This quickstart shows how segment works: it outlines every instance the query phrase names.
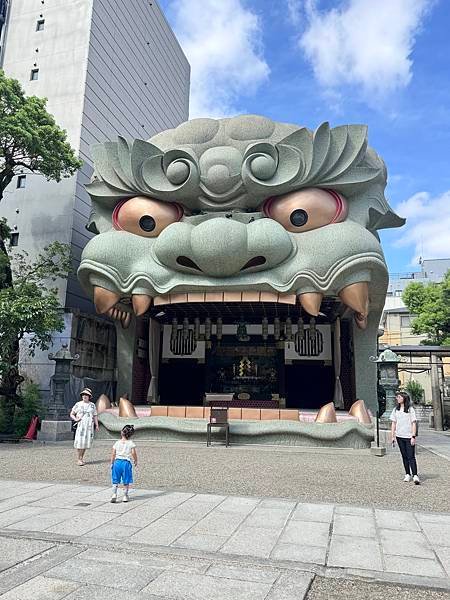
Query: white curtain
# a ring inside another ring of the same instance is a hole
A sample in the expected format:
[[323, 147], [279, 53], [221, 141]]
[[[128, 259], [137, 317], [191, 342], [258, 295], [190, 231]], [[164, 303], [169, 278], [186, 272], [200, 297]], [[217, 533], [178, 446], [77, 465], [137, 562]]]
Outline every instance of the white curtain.
[[151, 375], [151, 379], [148, 392], [148, 400], [154, 403], [158, 403], [158, 378], [159, 372], [160, 350], [160, 342], [161, 326], [159, 322], [153, 319], [150, 319], [149, 328], [149, 362]]
[[344, 405], [342, 389], [340, 378], [341, 364], [341, 332], [340, 319], [338, 316], [335, 322], [334, 333], [334, 362], [335, 384], [333, 401], [336, 408], [339, 409], [343, 409]]

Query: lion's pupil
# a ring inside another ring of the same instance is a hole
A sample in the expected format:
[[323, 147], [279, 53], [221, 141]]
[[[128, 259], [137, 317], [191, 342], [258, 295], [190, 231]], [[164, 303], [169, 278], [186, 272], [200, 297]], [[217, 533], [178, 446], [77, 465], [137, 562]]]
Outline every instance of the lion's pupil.
[[149, 215], [145, 215], [140, 218], [139, 223], [140, 228], [144, 231], [149, 232], [153, 231], [155, 229], [156, 225], [154, 218]]
[[290, 220], [293, 226], [300, 227], [306, 224], [308, 220], [308, 215], [306, 211], [302, 209], [297, 209], [292, 212], [290, 216]]

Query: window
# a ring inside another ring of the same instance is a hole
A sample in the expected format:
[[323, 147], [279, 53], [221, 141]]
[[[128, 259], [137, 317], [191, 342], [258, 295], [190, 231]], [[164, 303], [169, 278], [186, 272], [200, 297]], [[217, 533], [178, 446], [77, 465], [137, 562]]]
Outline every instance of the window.
[[40, 31], [44, 30], [44, 26], [45, 20], [43, 19], [39, 19], [36, 24], [36, 31]]
[[19, 175], [17, 179], [17, 188], [21, 188], [22, 189], [26, 187], [26, 175]]
[[31, 80], [33, 81], [38, 80], [39, 69], [36, 68], [31, 70], [30, 79]]
[[17, 232], [13, 232], [10, 236], [10, 246], [18, 246], [19, 237], [19, 233]]
[[411, 325], [411, 316], [409, 315], [402, 315], [400, 318], [401, 324], [401, 328], [409, 328]]

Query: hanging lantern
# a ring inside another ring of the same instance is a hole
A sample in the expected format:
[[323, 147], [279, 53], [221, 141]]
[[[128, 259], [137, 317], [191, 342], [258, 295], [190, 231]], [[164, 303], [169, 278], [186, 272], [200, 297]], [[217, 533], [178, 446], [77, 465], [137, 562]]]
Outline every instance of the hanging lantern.
[[171, 337], [172, 341], [176, 339], [178, 331], [178, 322], [177, 318], [174, 317], [172, 320], [172, 324]]
[[222, 338], [223, 328], [223, 324], [222, 319], [220, 316], [216, 321], [216, 336], [218, 341], [220, 341]]
[[205, 340], [208, 341], [210, 340], [211, 336], [211, 320], [208, 316], [205, 320]]
[[277, 342], [280, 338], [280, 320], [277, 316], [274, 320], [274, 338]]
[[265, 342], [268, 338], [268, 320], [265, 316], [262, 320], [262, 338]]
[[302, 317], [299, 317], [297, 323], [297, 329], [298, 327], [297, 334], [299, 340], [305, 339], [304, 338], [304, 322]]
[[197, 316], [194, 320], [194, 340], [197, 341], [199, 340], [200, 334], [200, 320]]
[[189, 322], [188, 318], [185, 317], [183, 320], [182, 330], [183, 332], [183, 339], [186, 340], [188, 339], [189, 333]]
[[289, 342], [292, 341], [292, 321], [290, 317], [287, 317], [285, 323], [285, 340]]
[[239, 341], [248, 341], [250, 340], [250, 336], [248, 335], [246, 322], [242, 321], [237, 325], [237, 332], [236, 336]]

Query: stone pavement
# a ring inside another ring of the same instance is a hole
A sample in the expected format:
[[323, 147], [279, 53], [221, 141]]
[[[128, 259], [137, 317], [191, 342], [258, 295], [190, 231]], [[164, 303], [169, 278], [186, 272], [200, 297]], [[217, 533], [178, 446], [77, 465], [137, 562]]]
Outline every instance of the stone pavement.
[[446, 431], [442, 432], [424, 428], [419, 430], [419, 435], [417, 439], [418, 443], [423, 447], [437, 455], [450, 461], [450, 431]]
[[245, 497], [137, 489], [128, 503], [110, 504], [110, 488], [56, 483], [0, 481], [0, 600], [117, 599], [125, 593], [130, 600], [168, 599], [213, 600], [300, 600], [305, 597], [315, 574], [330, 577], [353, 577], [450, 591], [450, 514], [385, 510], [333, 504], [308, 504], [284, 499]]

